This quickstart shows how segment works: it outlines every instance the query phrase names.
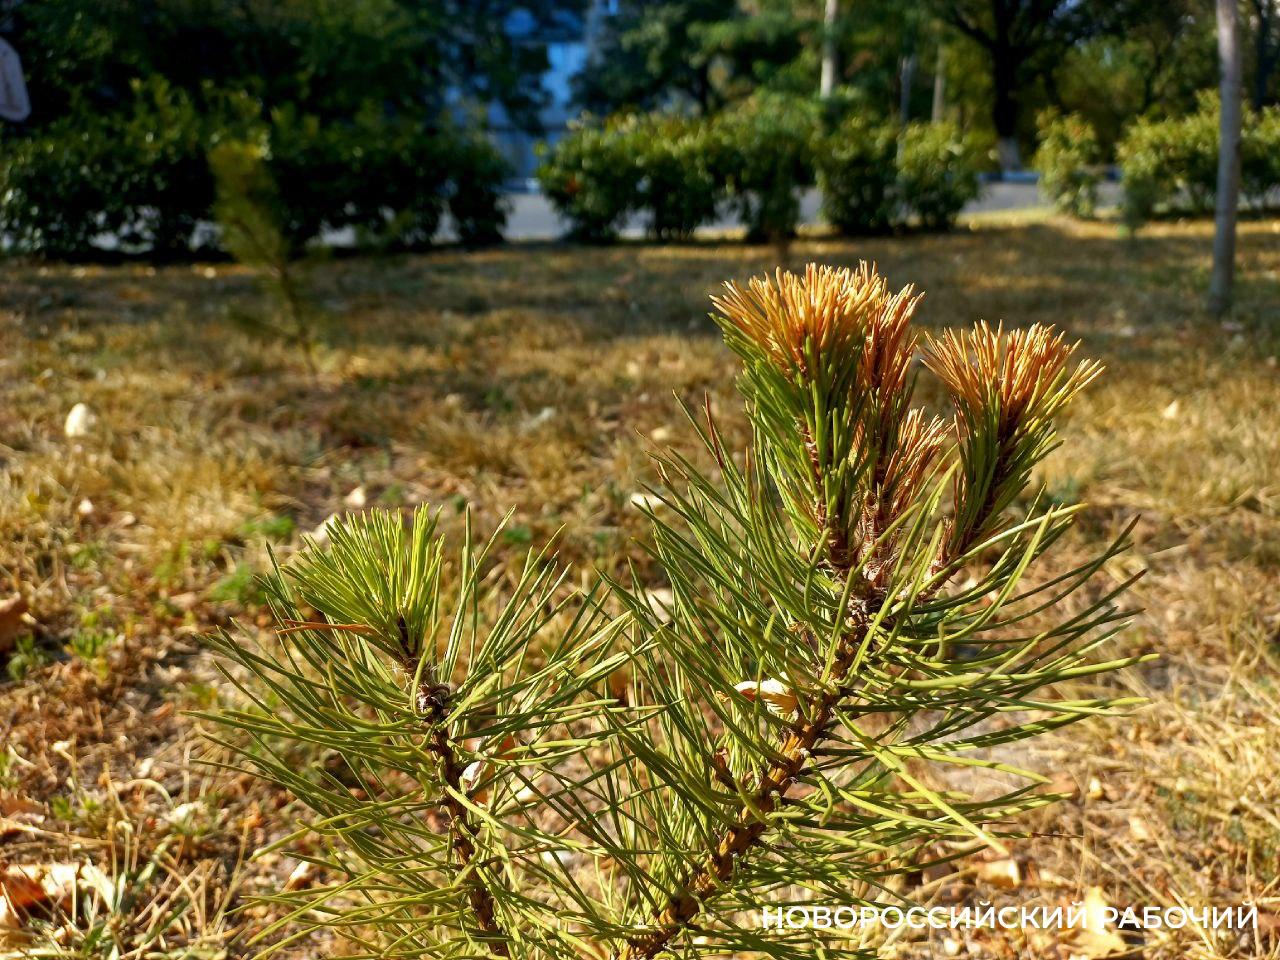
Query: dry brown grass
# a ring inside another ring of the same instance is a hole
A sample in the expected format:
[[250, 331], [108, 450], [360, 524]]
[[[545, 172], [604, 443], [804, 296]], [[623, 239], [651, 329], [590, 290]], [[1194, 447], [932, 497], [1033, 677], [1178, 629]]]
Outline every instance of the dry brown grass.
[[[589, 250], [551, 246], [332, 263], [316, 275], [317, 291], [341, 327], [323, 342], [314, 378], [301, 357], [238, 332], [227, 312], [255, 303], [254, 279], [236, 268], [0, 267], [0, 596], [19, 588], [32, 603], [31, 635], [50, 661], [0, 689], [0, 860], [163, 863], [127, 916], [142, 930], [160, 922], [145, 904], [176, 895], [190, 903], [159, 954], [180, 957], [185, 942], [238, 954], [257, 917], [222, 912], [242, 892], [279, 884], [293, 865], [280, 857], [242, 866], [239, 856], [290, 826], [288, 799], [191, 763], [199, 744], [180, 710], [220, 695], [197, 637], [233, 616], [256, 618], [247, 572], [262, 563], [268, 539], [285, 553], [360, 487], [370, 503], [471, 502], [486, 525], [514, 506], [511, 550], [561, 529], [565, 560], [615, 572], [646, 531], [630, 500], [647, 478], [646, 447], [653, 442], [692, 447], [675, 402], [710, 395], [731, 431], [742, 429], [733, 412], [732, 361], [706, 318], [709, 291], [777, 265], [768, 248], [706, 245]], [[985, 318], [1020, 325], [1049, 321], [1079, 337], [1109, 371], [1076, 405], [1043, 479], [1056, 495], [1090, 502], [1064, 564], [1139, 515], [1136, 549], [1111, 573], [1150, 570], [1134, 593], [1144, 610], [1120, 645], [1161, 654], [1161, 661], [1120, 680], [1153, 702], [1128, 719], [1086, 724], [1037, 743], [1029, 760], [1074, 796], [1033, 824], [1047, 836], [1018, 844], [1024, 884], [999, 892], [968, 868], [943, 882], [947, 896], [1064, 904], [1097, 886], [1117, 905], [1258, 902], [1264, 928], [1241, 939], [1185, 930], [1165, 939], [1148, 932], [1142, 956], [1169, 957], [1280, 957], [1280, 745], [1277, 632], [1280, 627], [1280, 220], [1243, 224], [1240, 303], [1228, 323], [1211, 323], [1201, 310], [1209, 244], [1208, 224], [1166, 224], [1122, 240], [1112, 225], [986, 220], [954, 235], [845, 242], [812, 237], [792, 246], [789, 266], [874, 259], [891, 281], [928, 291], [918, 319], [941, 328]], [[953, 936], [961, 955], [1067, 957], [1073, 949], [1054, 938]], [[76, 401], [92, 407], [98, 424], [86, 438], [66, 439], [62, 420]], [[95, 956], [62, 923], [63, 946], [75, 955]]]

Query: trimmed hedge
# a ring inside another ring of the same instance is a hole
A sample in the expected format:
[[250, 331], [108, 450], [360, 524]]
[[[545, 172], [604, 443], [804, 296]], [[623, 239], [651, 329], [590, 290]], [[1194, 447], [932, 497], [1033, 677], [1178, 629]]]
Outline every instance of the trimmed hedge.
[[953, 124], [909, 124], [901, 133], [891, 124], [870, 124], [852, 116], [823, 139], [816, 156], [826, 218], [844, 234], [877, 233], [907, 225], [914, 217], [925, 230], [950, 229], [963, 206], [979, 194], [978, 155]]
[[781, 241], [794, 235], [799, 221], [801, 188], [814, 184], [813, 155], [814, 131], [818, 128], [819, 114], [813, 101], [774, 95], [761, 95], [745, 101], [711, 121], [726, 145], [724, 182], [729, 205], [746, 227], [748, 241]]
[[897, 158], [897, 189], [901, 205], [917, 216], [921, 226], [928, 230], [946, 230], [951, 228], [963, 207], [980, 194], [978, 158], [973, 146], [954, 125], [947, 123], [930, 124], [916, 123], [907, 126], [903, 133]]
[[449, 128], [428, 132], [415, 119], [388, 117], [373, 105], [344, 122], [326, 122], [285, 107], [260, 120], [257, 105], [242, 97], [228, 97], [203, 115], [187, 96], [158, 80], [134, 86], [134, 100], [123, 110], [99, 117], [80, 110], [27, 138], [8, 140], [0, 168], [0, 228], [19, 250], [59, 257], [81, 256], [92, 251], [95, 236], [111, 234], [125, 250], [165, 255], [192, 251], [197, 225], [211, 221], [214, 190], [208, 149], [231, 138], [265, 143], [267, 167], [279, 188], [280, 228], [291, 246], [300, 250], [327, 229], [353, 228], [361, 245], [407, 247], [429, 244], [448, 208], [463, 243], [486, 243], [499, 239], [505, 222], [500, 189], [508, 171], [505, 162], [485, 137]]
[[[1163, 121], [1141, 120], [1131, 125], [1118, 145], [1117, 156], [1122, 175], [1124, 219], [1133, 228], [1161, 213], [1211, 213], [1216, 197], [1220, 116], [1216, 94], [1203, 95], [1196, 113]], [[1280, 107], [1270, 107], [1258, 112], [1246, 109], [1242, 123], [1241, 160], [1241, 187], [1245, 198], [1256, 204], [1266, 204], [1280, 183]]]
[[111, 115], [84, 114], [55, 121], [37, 137], [6, 140], [0, 162], [0, 229], [19, 250], [73, 257], [90, 249], [93, 238], [105, 233], [113, 234], [124, 249], [150, 249], [163, 254], [185, 249], [198, 221], [207, 219], [213, 198], [212, 182], [205, 159], [205, 137], [199, 115], [188, 98], [159, 79], [148, 84], [134, 83], [134, 99], [126, 110]]
[[851, 234], [884, 232], [900, 221], [896, 187], [896, 161], [897, 143], [894, 129], [886, 124], [871, 124], [857, 116], [851, 116], [823, 139], [815, 153], [818, 185], [823, 198], [823, 209], [826, 219], [842, 233]]
[[573, 125], [551, 150], [545, 152], [536, 174], [543, 192], [562, 217], [569, 220], [571, 237], [588, 242], [606, 242], [615, 238], [625, 219], [638, 205], [642, 173], [635, 159], [631, 137], [618, 118], [599, 126], [588, 118]]
[[742, 219], [749, 241], [780, 241], [794, 235], [799, 219], [801, 190], [817, 181], [823, 193], [825, 215], [842, 233], [873, 233], [901, 227], [914, 218], [927, 229], [946, 229], [979, 188], [977, 156], [953, 125], [912, 124], [899, 133], [897, 126], [849, 118], [824, 135], [819, 108], [813, 101], [760, 95], [709, 119], [655, 114], [582, 121], [545, 154], [538, 176], [548, 200], [569, 223], [571, 237], [591, 242], [612, 241], [628, 216], [644, 214], [649, 235], [656, 239], [684, 239], [726, 207]]
[[640, 178], [637, 208], [648, 215], [647, 230], [656, 239], [675, 240], [689, 239], [698, 227], [714, 219], [724, 195], [723, 180], [727, 161], [727, 145], [718, 129], [687, 117], [655, 115], [630, 118], [628, 125], [630, 142]]
[[1041, 112], [1036, 119], [1040, 143], [1035, 158], [1035, 165], [1040, 174], [1040, 190], [1060, 213], [1083, 218], [1092, 217], [1096, 210], [1098, 186], [1101, 180], [1100, 166], [1102, 158], [1099, 142], [1094, 128], [1083, 116], [1073, 113], [1063, 114], [1053, 108]]

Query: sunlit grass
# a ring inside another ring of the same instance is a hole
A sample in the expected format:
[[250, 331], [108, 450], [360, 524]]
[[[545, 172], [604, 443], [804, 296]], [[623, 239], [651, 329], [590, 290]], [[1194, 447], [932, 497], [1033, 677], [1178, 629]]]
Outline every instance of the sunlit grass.
[[[0, 597], [21, 589], [32, 605], [26, 644], [44, 656], [19, 682], [0, 685], [0, 728], [7, 751], [0, 772], [0, 818], [10, 797], [37, 804], [41, 835], [24, 834], [21, 860], [62, 859], [67, 835], [81, 838], [75, 856], [108, 866], [102, 823], [63, 803], [74, 757], [78, 789], [102, 803], [125, 783], [155, 819], [166, 807], [143, 781], [156, 781], [173, 797], [215, 796], [226, 809], [197, 844], [166, 846], [151, 832], [141, 855], [177, 858], [165, 869], [190, 874], [289, 831], [288, 801], [192, 764], [199, 745], [180, 708], [204, 706], [219, 694], [197, 638], [232, 616], [257, 622], [250, 571], [262, 568], [268, 543], [285, 555], [332, 514], [367, 505], [443, 504], [446, 528], [469, 501], [483, 529], [516, 510], [499, 548], [513, 552], [560, 530], [561, 554], [585, 579], [634, 559], [656, 587], [663, 581], [631, 541], [647, 530], [631, 499], [650, 478], [647, 451], [654, 444], [694, 449], [675, 402], [710, 396], [727, 431], [741, 431], [728, 382], [735, 366], [707, 318], [709, 291], [776, 265], [771, 248], [708, 244], [581, 249], [548, 245], [381, 260], [337, 260], [316, 272], [317, 296], [340, 324], [316, 352], [317, 375], [287, 346], [248, 338], [228, 314], [257, 301], [254, 279], [238, 267], [72, 267], [5, 264], [0, 271]], [[1209, 224], [1163, 224], [1126, 239], [1112, 226], [1020, 217], [987, 217], [954, 234], [848, 242], [808, 236], [790, 248], [789, 263], [877, 261], [892, 285], [913, 282], [928, 294], [918, 318], [935, 328], [988, 320], [1055, 322], [1109, 368], [1063, 424], [1064, 444], [1042, 471], [1052, 496], [1089, 502], [1074, 548], [1080, 557], [1137, 514], [1136, 549], [1111, 575], [1150, 570], [1133, 593], [1145, 610], [1121, 642], [1127, 652], [1157, 650], [1163, 659], [1125, 681], [1154, 705], [1120, 724], [1088, 724], [1039, 745], [1028, 763], [1073, 784], [1074, 796], [1036, 827], [1054, 836], [1020, 844], [1025, 889], [1001, 892], [963, 871], [942, 885], [950, 897], [1067, 902], [1098, 885], [1114, 904], [1165, 905], [1185, 898], [1223, 905], [1253, 898], [1272, 917], [1277, 911], [1276, 735], [1280, 552], [1280, 220], [1242, 223], [1240, 303], [1225, 323], [1211, 322], [1201, 308], [1208, 270]], [[1151, 956], [1270, 956], [1278, 949], [1263, 933], [1247, 947], [1190, 931], [1147, 943]], [[246, 889], [282, 884], [292, 865], [269, 860], [246, 867]], [[97, 420], [87, 436], [66, 438], [63, 422], [75, 402], [88, 403]], [[973, 955], [1018, 956], [1015, 944], [978, 937]], [[222, 880], [198, 908], [222, 924]]]

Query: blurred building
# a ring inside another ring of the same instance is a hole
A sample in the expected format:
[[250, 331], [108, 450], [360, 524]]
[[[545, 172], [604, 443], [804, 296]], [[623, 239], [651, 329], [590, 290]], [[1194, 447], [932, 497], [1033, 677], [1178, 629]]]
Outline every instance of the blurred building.
[[549, 67], [540, 80], [547, 100], [537, 116], [542, 130], [530, 132], [515, 125], [501, 104], [490, 104], [488, 119], [495, 141], [512, 166], [515, 186], [527, 186], [537, 166], [537, 145], [541, 142], [555, 143], [578, 112], [573, 103], [573, 81], [589, 60], [606, 18], [617, 13], [618, 0], [592, 0], [586, 6], [586, 13], [564, 10], [548, 24], [540, 23], [525, 11], [516, 11], [506, 20], [505, 29], [516, 42], [545, 45]]

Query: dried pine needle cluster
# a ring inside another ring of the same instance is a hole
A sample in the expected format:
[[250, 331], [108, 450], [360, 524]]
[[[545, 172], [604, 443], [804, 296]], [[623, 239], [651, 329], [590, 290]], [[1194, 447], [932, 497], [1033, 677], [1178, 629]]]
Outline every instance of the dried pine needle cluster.
[[[714, 301], [727, 342], [743, 361], [741, 388], [755, 433], [746, 456], [730, 456], [712, 418], [696, 428], [719, 470], [709, 477], [676, 453], [660, 458], [651, 550], [669, 579], [672, 602], [654, 605], [642, 583], [609, 582], [587, 597], [573, 594], [544, 550], [505, 580], [468, 536], [456, 564], [457, 596], [442, 593], [443, 546], [430, 516], [362, 515], [339, 527], [328, 550], [313, 545], [271, 580], [280, 632], [267, 651], [226, 636], [217, 645], [240, 667], [251, 706], [216, 717], [239, 734], [227, 738], [263, 774], [288, 787], [315, 812], [305, 831], [325, 842], [332, 886], [279, 895], [296, 908], [288, 920], [339, 928], [352, 956], [614, 958], [760, 956], [874, 956], [874, 944], [837, 931], [760, 928], [758, 911], [810, 900], [858, 905], [891, 902], [894, 874], [1016, 836], [1016, 817], [1051, 800], [1033, 788], [1044, 778], [1000, 761], [998, 746], [1126, 705], [1121, 699], [1062, 699], [1045, 688], [1127, 665], [1094, 655], [1126, 619], [1117, 602], [1127, 583], [1096, 586], [1058, 617], [1053, 610], [1094, 579], [1125, 538], [1082, 567], [1032, 581], [1037, 563], [1070, 524], [1076, 509], [1025, 496], [1033, 467], [1057, 443], [1052, 417], [1099, 372], [1049, 329], [976, 331], [929, 341], [923, 356], [953, 397], [954, 421], [930, 417], [911, 400], [921, 336], [910, 324], [920, 300], [909, 287], [896, 293], [866, 264], [852, 271], [818, 267], [735, 286]], [[962, 767], [972, 792], [959, 790], [947, 767]]]

